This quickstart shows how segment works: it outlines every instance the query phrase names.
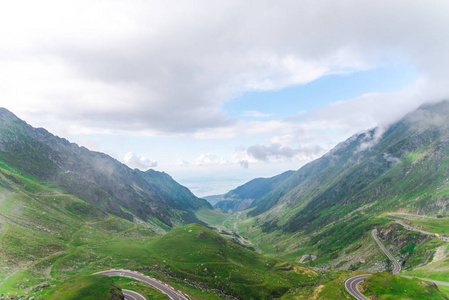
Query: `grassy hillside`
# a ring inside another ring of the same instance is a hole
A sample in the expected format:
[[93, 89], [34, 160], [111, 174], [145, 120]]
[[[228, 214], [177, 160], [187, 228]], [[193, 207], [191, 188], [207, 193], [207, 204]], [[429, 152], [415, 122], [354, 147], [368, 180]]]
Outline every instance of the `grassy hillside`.
[[[110, 174], [89, 170], [81, 183], [75, 177], [82, 173], [84, 162], [73, 176], [71, 169], [61, 175], [68, 180], [62, 186], [56, 181], [43, 180], [41, 172], [52, 171], [51, 161], [31, 173], [24, 172], [22, 166], [39, 166], [39, 153], [55, 157], [76, 146], [58, 144], [60, 140], [43, 131], [31, 129], [24, 134], [25, 142], [19, 138], [1, 155], [5, 158], [25, 159], [25, 152], [36, 150], [19, 168], [8, 161], [0, 161], [0, 257], [0, 292], [9, 296], [36, 295], [60, 289], [75, 276], [85, 276], [109, 268], [133, 269], [169, 282], [175, 287], [185, 291], [195, 299], [215, 299], [219, 297], [238, 297], [246, 299], [347, 297], [341, 282], [349, 275], [348, 271], [369, 270], [375, 272], [389, 270], [389, 261], [371, 237], [371, 231], [377, 227], [381, 240], [403, 266], [403, 273], [440, 280], [448, 280], [447, 243], [440, 241], [433, 236], [407, 230], [393, 221], [388, 213], [395, 211], [440, 215], [448, 204], [449, 127], [428, 123], [413, 122], [413, 115], [390, 127], [377, 142], [365, 148], [361, 146], [374, 141], [376, 131], [355, 136], [337, 147], [326, 156], [294, 173], [287, 173], [261, 185], [257, 181], [239, 190], [239, 196], [251, 202], [251, 208], [232, 215], [210, 210], [210, 205], [196, 204], [194, 195], [187, 206], [177, 200], [187, 195], [189, 191], [177, 184], [166, 173], [131, 171], [136, 181], [129, 186], [119, 184], [109, 191], [103, 189], [112, 182], [117, 183], [116, 170]], [[170, 227], [200, 218], [241, 243], [259, 250], [265, 256], [240, 246], [199, 224], [191, 224], [170, 231]], [[136, 207], [130, 202], [114, 202], [108, 195], [118, 189], [127, 196], [134, 195], [143, 202], [148, 193], [163, 201], [153, 205], [151, 201]], [[445, 233], [446, 217], [408, 220], [416, 226]], [[82, 189], [87, 181], [100, 201], [88, 202], [68, 193], [68, 189]], [[18, 131], [23, 133], [18, 120], [3, 118], [3, 127], [9, 140]], [[449, 104], [442, 107], [422, 109], [420, 114], [433, 113], [431, 120], [449, 109]], [[316, 260], [307, 262], [308, 266], [320, 268], [314, 270], [295, 262], [306, 253], [317, 256]], [[93, 156], [88, 158], [100, 164], [110, 159], [81, 150]], [[124, 215], [108, 213], [108, 200]], [[371, 287], [376, 296], [385, 292]], [[34, 135], [31, 140], [40, 142], [30, 142], [25, 134]], [[95, 277], [82, 277], [87, 283]], [[55, 150], [55, 145], [66, 150]]]
[[154, 218], [170, 227], [188, 223], [193, 221], [198, 222], [192, 211], [204, 206], [211, 208], [210, 204], [205, 200], [197, 198], [186, 188], [180, 185], [169, 176], [164, 173], [151, 170], [146, 172], [131, 169], [125, 165], [105, 154], [92, 151], [55, 136], [42, 128], [34, 128], [5, 109], [0, 108], [0, 160], [29, 176], [33, 176], [41, 181], [61, 188], [66, 192], [93, 205], [98, 210], [115, 215], [132, 221], [135, 216], [145, 221]]
[[431, 282], [424, 281], [419, 279], [411, 279], [393, 275], [385, 272], [383, 273], [376, 273], [366, 279], [366, 281], [361, 284], [361, 289], [365, 295], [372, 299], [383, 299], [387, 300], [402, 299], [427, 300], [439, 300], [448, 299], [445, 294], [440, 291], [436, 285]]
[[347, 278], [358, 275], [364, 274], [360, 272], [353, 272], [342, 271], [338, 272], [329, 272], [322, 278], [327, 280], [323, 280], [320, 285], [315, 286], [311, 287], [307, 287], [303, 289], [299, 289], [290, 295], [282, 297], [281, 299], [313, 299], [317, 300], [340, 299], [353, 299], [348, 292], [344, 289], [344, 282]]
[[91, 275], [89, 276], [76, 276], [57, 286], [48, 289], [36, 298], [38, 299], [59, 300], [76, 300], [80, 299], [89, 300], [118, 300], [123, 299], [123, 295], [120, 289], [116, 286], [111, 278], [99, 275]]
[[36, 300], [41, 300], [46, 299], [53, 300], [77, 300], [81, 299], [92, 300], [100, 299], [111, 300], [120, 300], [123, 295], [120, 289], [126, 289], [135, 291], [143, 295], [147, 296], [151, 295], [151, 299], [161, 299], [168, 300], [168, 296], [144, 283], [125, 277], [110, 277], [99, 275], [82, 275], [78, 276], [75, 276], [61, 283], [51, 287], [43, 288], [41, 293], [37, 293]]
[[[423, 281], [418, 279], [411, 279], [393, 275], [389, 273], [384, 272], [382, 273], [376, 273], [371, 276], [363, 283], [359, 287], [363, 294], [369, 297], [369, 299], [389, 300], [398, 299], [411, 299], [416, 300], [423, 299], [436, 299], [441, 300], [448, 299], [445, 293], [439, 290], [437, 286], [430, 282]], [[344, 282], [347, 278], [365, 273], [359, 272], [347, 272], [333, 273], [334, 279], [314, 287], [308, 287], [297, 291], [293, 294], [282, 298], [283, 299], [313, 299], [317, 300], [340, 299], [353, 299], [344, 288]]]
[[[227, 224], [229, 228], [234, 228], [243, 236], [252, 240], [263, 253], [289, 259], [296, 260], [305, 254], [313, 254], [319, 257], [314, 263], [341, 268], [356, 267], [356, 260], [361, 268], [373, 268], [369, 260], [379, 261], [381, 257], [365, 247], [366, 243], [370, 243], [370, 233], [372, 229], [387, 227], [391, 220], [386, 213], [395, 211], [444, 216], [449, 203], [449, 131], [449, 101], [421, 107], [388, 128], [378, 128], [354, 136], [338, 145], [327, 154], [278, 181], [267, 190], [259, 189], [255, 192], [251, 189], [257, 179], [235, 190], [245, 190], [245, 198], [254, 199], [250, 207], [239, 215], [239, 219], [230, 217], [226, 220], [234, 220], [234, 224]], [[415, 224], [437, 233], [445, 233], [446, 218], [430, 220], [417, 220]], [[411, 258], [407, 261], [414, 267], [419, 259]], [[429, 244], [429, 251], [435, 252], [436, 247]], [[397, 253], [405, 259], [406, 253], [401, 253], [398, 249]], [[408, 244], [409, 249], [409, 253], [413, 246]]]
[[101, 213], [91, 205], [71, 195], [61, 193], [45, 186], [34, 180], [20, 175], [17, 171], [3, 164], [0, 168], [0, 257], [0, 292], [18, 296], [27, 293], [36, 293], [45, 282], [51, 284], [60, 282], [64, 279], [82, 274], [91, 274], [95, 271], [115, 266], [142, 267], [152, 262], [143, 247], [148, 240], [157, 234], [145, 227], [111, 215]]
[[[0, 253], [0, 294], [18, 297], [25, 295], [52, 298], [67, 292], [67, 297], [89, 290], [99, 279], [88, 275], [109, 268], [123, 268], [137, 270], [168, 282], [174, 286], [189, 293], [195, 299], [215, 299], [226, 294], [247, 299], [277, 298], [297, 288], [316, 285], [320, 280], [321, 274], [302, 265], [266, 257], [230, 242], [214, 232], [198, 224], [190, 224], [159, 236], [145, 223], [139, 224], [111, 215], [100, 212], [90, 204], [68, 194], [62, 194], [58, 188], [45, 186], [33, 177], [27, 178], [6, 164], [1, 164], [0, 169]], [[119, 280], [115, 280], [118, 286], [138, 290], [142, 287], [129, 283], [124, 286]], [[104, 281], [105, 290], [111, 286]]]
[[396, 219], [400, 220], [409, 225], [416, 228], [433, 233], [436, 233], [442, 235], [449, 235], [449, 217], [446, 216], [446, 214], [430, 217], [422, 216], [411, 214], [391, 214], [390, 217]]
[[246, 249], [230, 242], [211, 230], [197, 224], [191, 224], [174, 230], [148, 244], [148, 249], [168, 265], [164, 267], [166, 271], [191, 281], [203, 283], [212, 288], [220, 290], [227, 294], [246, 299], [252, 299], [273, 298], [281, 296], [291, 289], [306, 286], [315, 285], [319, 279], [319, 272], [305, 268], [299, 264], [290, 263], [277, 259], [265, 257], [255, 252]]

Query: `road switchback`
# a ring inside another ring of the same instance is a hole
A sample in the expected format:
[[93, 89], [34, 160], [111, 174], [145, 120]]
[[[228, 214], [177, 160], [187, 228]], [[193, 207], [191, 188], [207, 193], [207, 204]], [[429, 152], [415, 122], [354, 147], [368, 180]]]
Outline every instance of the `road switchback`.
[[136, 271], [127, 270], [123, 269], [112, 269], [95, 273], [99, 275], [105, 275], [110, 277], [113, 276], [117, 276], [131, 278], [145, 283], [157, 289], [168, 296], [170, 299], [177, 300], [189, 300], [190, 298], [183, 292], [178, 290], [163, 282], [151, 277]]

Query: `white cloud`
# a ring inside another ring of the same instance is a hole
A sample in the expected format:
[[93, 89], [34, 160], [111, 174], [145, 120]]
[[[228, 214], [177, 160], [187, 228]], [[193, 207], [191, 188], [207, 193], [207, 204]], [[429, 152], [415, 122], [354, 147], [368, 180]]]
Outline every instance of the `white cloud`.
[[401, 163], [402, 161], [398, 158], [393, 156], [388, 153], [384, 153], [384, 155], [383, 156], [386, 161], [391, 163], [394, 166]]
[[[449, 2], [445, 1], [363, 1], [300, 1], [276, 3], [269, 1], [197, 1], [186, 3], [175, 1], [112, 1], [92, 3], [88, 1], [19, 1], [9, 1], [0, 12], [0, 27], [9, 29], [0, 31], [0, 91], [3, 105], [36, 124], [57, 132], [63, 128], [70, 132], [83, 132], [158, 134], [194, 132], [200, 135], [209, 129], [234, 127], [239, 122], [228, 118], [222, 108], [224, 102], [245, 91], [278, 89], [297, 84], [304, 84], [329, 74], [346, 73], [381, 66], [399, 58], [407, 60], [437, 88], [444, 86], [449, 70], [449, 20], [445, 14], [449, 9]], [[407, 103], [400, 111], [410, 109]]]
[[253, 163], [257, 162], [257, 160], [253, 158], [244, 150], [237, 151], [232, 155], [230, 159], [221, 158], [214, 154], [210, 153], [203, 153], [198, 157], [194, 161], [193, 165], [198, 166], [215, 166], [231, 168], [234, 166], [239, 166], [248, 170], [250, 162]]
[[215, 155], [211, 153], [202, 153], [197, 159], [196, 157], [194, 164], [199, 166], [208, 165], [220, 165], [227, 164], [230, 163], [226, 160], [222, 158], [220, 158]]
[[[190, 162], [188, 168], [207, 169], [235, 167], [240, 171], [252, 172], [268, 163], [283, 161], [289, 169], [318, 155], [314, 145], [327, 149], [355, 132], [360, 132], [382, 124], [387, 125], [425, 102], [448, 98], [449, 56], [449, 23], [449, 0], [397, 0], [361, 1], [307, 0], [274, 2], [266, 0], [231, 1], [115, 0], [107, 1], [19, 0], [3, 2], [0, 12], [0, 104], [35, 126], [42, 126], [55, 133], [67, 137], [73, 134], [108, 134], [113, 139], [117, 136], [140, 135], [181, 138], [182, 142], [196, 140], [181, 153], [175, 152], [177, 145], [172, 145], [164, 158], [156, 160], [181, 167], [189, 162], [174, 162], [173, 157], [187, 157]], [[230, 117], [224, 109], [226, 102], [250, 91], [267, 91], [310, 82], [330, 74], [343, 74], [391, 65], [399, 61], [411, 65], [422, 78], [414, 86], [402, 91], [386, 94], [374, 93], [335, 103], [327, 107], [275, 120], [263, 106], [248, 107], [242, 117], [260, 118], [250, 121]], [[236, 144], [242, 144], [261, 160], [246, 153], [227, 153], [211, 146], [214, 140], [230, 139], [219, 146], [233, 149]], [[128, 159], [143, 169], [155, 165], [154, 161], [133, 155]], [[120, 153], [119, 158], [128, 150], [109, 146], [109, 152]], [[107, 152], [108, 146], [85, 142]], [[143, 153], [146, 145], [132, 151]], [[206, 152], [197, 158], [199, 151]], [[210, 153], [220, 153], [221, 158]]]
[[300, 146], [296, 148], [292, 148], [287, 146], [283, 146], [280, 144], [272, 144], [267, 146], [263, 145], [255, 145], [248, 147], [247, 151], [248, 155], [260, 161], [279, 160], [296, 158], [302, 160], [311, 160], [317, 158], [324, 153], [324, 149], [317, 145], [311, 145], [305, 144]]
[[241, 167], [245, 169], [248, 169], [250, 165], [250, 163], [253, 164], [259, 162], [248, 154], [245, 148], [241, 147], [237, 147], [239, 148], [235, 150], [237, 151], [232, 155], [232, 160], [231, 158], [232, 163], [237, 164]]
[[250, 111], [244, 111], [242, 115], [244, 117], [248, 117], [263, 118], [271, 116], [272, 114], [263, 113], [258, 111], [252, 110]]
[[364, 139], [363, 140], [359, 147], [358, 146], [357, 152], [364, 151], [369, 149], [376, 145], [382, 137], [385, 132], [388, 128], [384, 126], [379, 126], [375, 128], [373, 132], [370, 131], [365, 133]]
[[141, 169], [139, 170], [145, 171], [149, 169], [150, 168], [155, 167], [157, 166], [157, 162], [153, 160], [151, 160], [143, 156], [139, 156], [132, 152], [129, 152], [125, 154], [124, 161], [129, 167], [134, 168]]

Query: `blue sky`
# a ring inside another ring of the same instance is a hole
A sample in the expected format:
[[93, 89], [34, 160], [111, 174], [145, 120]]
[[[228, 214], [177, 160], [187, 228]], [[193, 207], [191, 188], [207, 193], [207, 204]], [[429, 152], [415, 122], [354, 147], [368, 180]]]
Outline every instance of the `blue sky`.
[[[296, 170], [309, 160], [288, 160], [276, 162], [251, 163], [247, 169], [240, 166], [232, 166], [232, 155], [254, 144], [268, 141], [278, 133], [274, 132], [269, 134], [264, 133], [247, 136], [237, 136], [230, 138], [193, 139], [189, 136], [170, 136], [94, 135], [73, 135], [71, 139], [81, 144], [87, 144], [89, 148], [96, 148], [100, 151], [106, 152], [117, 158], [124, 158], [127, 152], [133, 152], [138, 156], [143, 156], [157, 162], [157, 166], [151, 166], [155, 169], [166, 172], [201, 196], [225, 192], [254, 178], [272, 176], [276, 175], [291, 169]], [[326, 107], [335, 102], [349, 100], [368, 93], [390, 93], [402, 90], [414, 84], [419, 78], [419, 74], [408, 63], [402, 62], [378, 68], [351, 73], [325, 76], [309, 83], [301, 85], [288, 87], [272, 91], [248, 92], [225, 103], [223, 109], [229, 118], [241, 119], [247, 121], [261, 120], [263, 121], [274, 120], [313, 111]], [[316, 155], [319, 156], [347, 136], [337, 133], [322, 144], [323, 150]], [[195, 161], [204, 153], [213, 154], [218, 159], [222, 159], [224, 163], [196, 164]], [[261, 112], [267, 116], [247, 116], [246, 112]], [[327, 134], [332, 134], [331, 130], [327, 130]]]
[[306, 84], [288, 87], [278, 90], [268, 91], [248, 92], [225, 103], [224, 110], [232, 117], [244, 118], [250, 120], [252, 117], [245, 117], [244, 111], [252, 111], [256, 108], [260, 113], [269, 114], [271, 118], [280, 118], [304, 111], [308, 111], [328, 106], [332, 102], [348, 100], [369, 93], [389, 93], [404, 89], [414, 83], [419, 78], [419, 74], [409, 62], [401, 61], [377, 68], [345, 74], [328, 75]]
[[80, 1], [52, 0], [19, 0], [5, 3], [0, 13], [0, 104], [36, 127], [40, 127], [92, 150], [104, 152], [133, 168], [146, 169], [151, 168], [166, 172], [200, 196], [225, 192], [256, 177], [272, 176], [291, 169], [296, 170], [352, 135], [377, 126], [386, 127], [423, 103], [449, 98], [447, 79], [449, 71], [449, 2], [445, 0], [427, 1], [335, 1], [331, 0], [315, 1], [216, 1], [196, 0], [187, 2], [142, 0]]

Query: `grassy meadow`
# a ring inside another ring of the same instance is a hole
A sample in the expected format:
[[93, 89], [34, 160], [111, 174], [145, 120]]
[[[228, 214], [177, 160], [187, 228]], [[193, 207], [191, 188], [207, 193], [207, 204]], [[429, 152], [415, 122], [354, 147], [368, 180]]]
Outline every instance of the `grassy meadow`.
[[[0, 294], [16, 297], [35, 295], [45, 299], [51, 297], [59, 290], [66, 290], [65, 285], [80, 277], [87, 284], [79, 286], [78, 291], [88, 288], [90, 280], [97, 280], [95, 276], [87, 276], [95, 272], [110, 268], [121, 268], [137, 270], [165, 281], [199, 299], [214, 299], [223, 294], [233, 295], [253, 299], [280, 297], [287, 292], [302, 286], [316, 285], [320, 277], [320, 272], [310, 270], [302, 265], [264, 256], [241, 247], [225, 239], [218, 234], [200, 225], [192, 224], [173, 230], [161, 236], [143, 224], [138, 224], [110, 215], [101, 213], [93, 206], [81, 200], [44, 185], [35, 179], [22, 176], [18, 171], [0, 166], [0, 222], [1, 226], [0, 241]], [[132, 283], [115, 280], [118, 286], [125, 286], [130, 289], [140, 289]]]

